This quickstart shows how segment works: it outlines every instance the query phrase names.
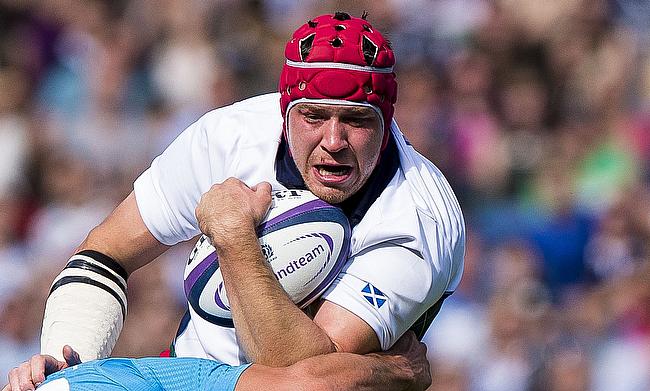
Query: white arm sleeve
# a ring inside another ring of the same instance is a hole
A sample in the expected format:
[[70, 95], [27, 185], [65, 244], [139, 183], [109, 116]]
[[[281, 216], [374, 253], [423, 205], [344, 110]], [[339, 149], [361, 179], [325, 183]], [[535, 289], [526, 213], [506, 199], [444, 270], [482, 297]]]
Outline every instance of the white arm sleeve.
[[86, 361], [107, 357], [111, 352], [122, 328], [127, 309], [126, 288], [126, 273], [116, 262], [100, 253], [89, 251], [83, 251], [73, 256], [63, 270], [54, 280], [46, 305], [41, 338], [41, 353], [51, 355], [63, 361], [62, 351], [65, 344], [69, 345], [78, 352], [82, 361]]
[[108, 357], [115, 345], [124, 321], [120, 306], [114, 297], [101, 289], [91, 285], [81, 284], [73, 284], [69, 286], [58, 289], [51, 294], [47, 301], [41, 338], [41, 354], [48, 354], [63, 362], [63, 345], [69, 345], [78, 352], [82, 362]]

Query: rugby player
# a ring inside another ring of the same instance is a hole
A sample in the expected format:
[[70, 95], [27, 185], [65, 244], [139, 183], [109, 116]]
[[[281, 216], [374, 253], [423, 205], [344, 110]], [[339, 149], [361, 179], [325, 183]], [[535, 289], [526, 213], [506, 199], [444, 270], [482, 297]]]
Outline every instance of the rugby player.
[[[211, 316], [208, 309], [188, 309], [173, 345], [172, 356], [215, 360], [235, 366], [253, 362], [265, 367], [289, 367], [304, 360], [317, 363], [332, 353], [365, 354], [388, 350], [411, 328], [421, 337], [443, 302], [457, 287], [462, 273], [465, 239], [464, 221], [456, 197], [441, 172], [410, 145], [393, 119], [397, 90], [394, 54], [388, 41], [365, 19], [337, 13], [316, 17], [296, 30], [285, 49], [285, 61], [279, 83], [279, 92], [255, 97], [207, 113], [182, 133], [135, 182], [133, 191], [102, 224], [92, 230], [54, 283], [47, 303], [42, 336], [42, 354], [10, 372], [10, 384], [31, 384], [42, 377], [48, 355], [58, 358], [54, 368], [65, 366], [72, 353], [63, 354], [63, 345], [71, 345], [83, 361], [107, 357], [115, 344], [126, 313], [126, 282], [128, 275], [163, 253], [168, 247], [204, 232], [216, 247], [232, 311], [232, 324]], [[272, 190], [307, 188], [320, 198], [343, 208], [353, 228], [349, 260], [343, 271], [321, 298], [313, 317], [300, 310], [288, 297], [266, 264], [254, 231], [268, 209]]]

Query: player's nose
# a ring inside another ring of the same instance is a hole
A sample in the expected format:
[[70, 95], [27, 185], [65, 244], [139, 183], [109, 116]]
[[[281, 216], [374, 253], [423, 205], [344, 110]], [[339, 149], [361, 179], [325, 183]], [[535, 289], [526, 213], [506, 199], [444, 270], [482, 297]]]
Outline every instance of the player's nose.
[[323, 133], [321, 141], [321, 146], [329, 152], [338, 152], [348, 147], [347, 132], [345, 125], [337, 118], [334, 117], [329, 119], [323, 128]]

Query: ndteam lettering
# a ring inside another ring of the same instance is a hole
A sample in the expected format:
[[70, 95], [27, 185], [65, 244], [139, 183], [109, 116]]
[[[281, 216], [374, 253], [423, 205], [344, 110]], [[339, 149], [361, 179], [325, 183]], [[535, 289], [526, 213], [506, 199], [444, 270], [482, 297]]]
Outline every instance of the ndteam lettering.
[[276, 278], [280, 280], [290, 274], [291, 274], [310, 263], [310, 262], [321, 254], [326, 250], [321, 243], [309, 252], [297, 259], [289, 261], [287, 265], [275, 272]]

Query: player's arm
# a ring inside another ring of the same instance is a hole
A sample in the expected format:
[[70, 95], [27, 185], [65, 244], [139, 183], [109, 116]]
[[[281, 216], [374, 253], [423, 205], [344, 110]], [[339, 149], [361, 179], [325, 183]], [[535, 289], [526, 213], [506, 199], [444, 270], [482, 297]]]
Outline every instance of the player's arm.
[[134, 194], [131, 193], [105, 220], [91, 231], [63, 270], [54, 281], [47, 301], [41, 339], [41, 352], [12, 370], [9, 374], [9, 382], [14, 386], [11, 390], [29, 390], [44, 380], [46, 375], [80, 362], [107, 356], [113, 348], [122, 327], [126, 310], [126, 279], [130, 273], [151, 261], [167, 249], [151, 235], [140, 216]]
[[[383, 243], [355, 256], [334, 289], [327, 292], [320, 308], [313, 319], [298, 309], [281, 287], [262, 255], [255, 230], [267, 210], [271, 198], [268, 184], [250, 188], [233, 178], [215, 186], [203, 196], [196, 211], [201, 230], [210, 237], [217, 251], [239, 343], [251, 361], [271, 366], [288, 366], [308, 357], [335, 352], [367, 353], [389, 348], [427, 309], [431, 307], [447, 292], [449, 275], [447, 268], [454, 262], [449, 258], [441, 258], [439, 262], [427, 261], [420, 252], [398, 245]], [[369, 283], [385, 294], [384, 305], [372, 305], [362, 293]], [[431, 233], [430, 247], [446, 241], [442, 232], [433, 224], [426, 229]]]
[[[167, 385], [171, 382], [191, 389], [214, 390], [256, 391], [270, 388], [277, 391], [366, 391], [401, 391], [422, 391], [431, 384], [430, 367], [426, 358], [426, 346], [418, 341], [414, 333], [408, 331], [392, 348], [385, 352], [362, 355], [347, 353], [334, 353], [308, 358], [288, 367], [272, 367], [256, 364], [244, 367], [234, 367], [216, 362], [204, 363], [205, 367], [197, 372], [188, 373], [180, 368], [188, 368], [178, 359], [158, 358], [150, 362], [144, 378]], [[96, 383], [98, 389], [129, 389], [136, 384], [142, 384], [143, 374], [134, 366], [109, 361], [107, 365], [122, 369], [119, 379], [109, 375], [81, 370], [79, 377], [72, 372], [68, 372], [71, 382], [79, 387], [81, 383], [86, 384], [86, 389], [92, 383]], [[33, 385], [20, 383], [10, 375], [10, 382], [1, 391], [19, 391], [34, 390]], [[44, 371], [48, 374], [63, 369], [54, 357], [46, 356]], [[196, 359], [192, 365], [199, 365], [200, 359]], [[58, 389], [51, 382], [52, 389]], [[87, 369], [90, 363], [85, 363]]]
[[210, 237], [217, 251], [234, 322], [239, 341], [251, 361], [270, 366], [288, 366], [308, 357], [335, 352], [370, 353], [381, 349], [375, 331], [359, 317], [337, 305], [325, 301], [314, 320], [309, 317], [296, 306], [282, 288], [263, 257], [254, 228], [260, 223], [270, 204], [271, 198], [269, 184], [262, 184], [251, 189], [237, 179], [230, 179], [221, 184], [214, 185], [212, 189], [203, 196], [197, 208], [197, 218], [202, 231]]
[[158, 242], [147, 229], [139, 213], [134, 194], [131, 193], [104, 221], [92, 230], [81, 244], [64, 269], [54, 280], [46, 305], [41, 342], [41, 352], [62, 359], [62, 347], [67, 344], [77, 351], [82, 361], [103, 357], [109, 355], [119, 335], [126, 313], [126, 281], [130, 273], [151, 261], [168, 248]]
[[130, 274], [137, 269], [147, 264], [167, 250], [168, 246], [161, 244], [148, 230], [140, 214], [134, 193], [132, 191], [113, 212], [99, 225], [92, 230], [78, 248], [76, 252], [88, 249], [100, 252], [110, 257], [116, 261]]
[[335, 390], [374, 391], [425, 390], [431, 383], [430, 367], [426, 357], [426, 346], [418, 341], [414, 333], [408, 332], [386, 353], [375, 353], [364, 355], [345, 353], [335, 353], [309, 358], [285, 368], [276, 368], [253, 365], [244, 371], [237, 384], [236, 391], [243, 391], [264, 389], [272, 385], [273, 390], [284, 391], [296, 391], [305, 390], [316, 391]]

